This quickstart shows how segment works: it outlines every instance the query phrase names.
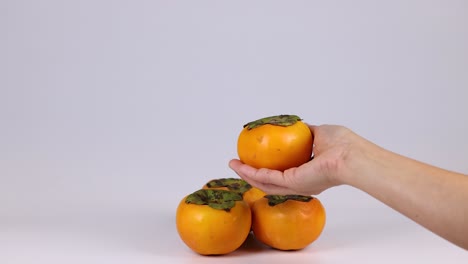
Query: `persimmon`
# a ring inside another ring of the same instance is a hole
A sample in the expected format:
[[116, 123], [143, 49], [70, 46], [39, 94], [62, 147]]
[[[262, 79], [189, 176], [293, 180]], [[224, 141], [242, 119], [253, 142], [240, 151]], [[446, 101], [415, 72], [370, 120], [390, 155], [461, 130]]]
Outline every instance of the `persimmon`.
[[259, 241], [273, 248], [281, 250], [298, 250], [306, 247], [317, 239], [323, 231], [326, 220], [326, 215], [325, 210], [319, 199], [311, 196], [293, 195], [268, 195], [258, 200], [253, 204], [252, 211], [252, 229], [255, 236]]
[[239, 193], [224, 190], [210, 189], [201, 189], [183, 198], [179, 204], [176, 213], [176, 225], [178, 233], [183, 242], [192, 250], [202, 255], [221, 255], [231, 253], [241, 246], [246, 239], [250, 231], [251, 225], [251, 213], [250, 208]]
[[238, 137], [237, 146], [237, 150], [239, 158], [242, 162], [256, 168], [265, 168], [283, 171], [290, 168], [299, 166], [307, 162], [311, 159], [312, 154], [313, 136], [307, 124], [303, 123], [301, 118], [295, 115], [279, 115], [262, 118], [245, 124]]
[[258, 199], [262, 197], [267, 194], [258, 188], [254, 187], [248, 183], [244, 180], [239, 178], [222, 178], [218, 179], [213, 179], [206, 183], [203, 187], [205, 189], [221, 189], [228, 190], [240, 193], [243, 197], [243, 200], [246, 201], [249, 206], [252, 206], [254, 202]]

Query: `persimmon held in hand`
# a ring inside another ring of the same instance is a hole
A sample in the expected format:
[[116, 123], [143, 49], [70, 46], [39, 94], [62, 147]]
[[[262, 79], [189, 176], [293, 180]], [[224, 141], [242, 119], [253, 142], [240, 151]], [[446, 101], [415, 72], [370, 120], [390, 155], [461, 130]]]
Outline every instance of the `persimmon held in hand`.
[[247, 123], [243, 128], [238, 137], [237, 148], [239, 159], [244, 163], [256, 168], [265, 168], [283, 171], [290, 168], [299, 166], [307, 162], [311, 159], [312, 153], [313, 137], [309, 128], [298, 116], [292, 115], [279, 115], [260, 119]]

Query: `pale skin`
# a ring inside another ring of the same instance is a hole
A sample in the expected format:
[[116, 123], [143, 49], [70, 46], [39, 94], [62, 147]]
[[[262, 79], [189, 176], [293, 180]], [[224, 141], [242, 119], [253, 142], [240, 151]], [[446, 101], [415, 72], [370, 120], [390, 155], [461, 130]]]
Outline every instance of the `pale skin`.
[[242, 179], [270, 194], [291, 194], [316, 195], [332, 187], [340, 185], [348, 185], [360, 189], [396, 210], [429, 230], [468, 251], [468, 176], [463, 174], [443, 169], [403, 156], [380, 147], [358, 135], [346, 127], [331, 125], [309, 126], [314, 137], [313, 159], [299, 167], [288, 169], [283, 172], [264, 168], [257, 169], [247, 165], [236, 159], [230, 160], [229, 165]]

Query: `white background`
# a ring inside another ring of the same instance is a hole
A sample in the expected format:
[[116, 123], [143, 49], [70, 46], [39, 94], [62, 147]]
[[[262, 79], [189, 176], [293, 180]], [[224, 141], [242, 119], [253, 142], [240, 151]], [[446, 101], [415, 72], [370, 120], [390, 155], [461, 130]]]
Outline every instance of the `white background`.
[[468, 173], [468, 103], [468, 5], [466, 1], [435, 0], [421, 1], [201, 1], [101, 0], [63, 1], [1, 0], [0, 5], [0, 264], [30, 263], [259, 263], [265, 261], [272, 263], [468, 263], [468, 253], [436, 236], [360, 191], [346, 186], [332, 188], [317, 196], [327, 209], [328, 222], [322, 236], [305, 250], [294, 252], [280, 252], [263, 247], [251, 239], [238, 252], [222, 257], [201, 257], [192, 252], [180, 241], [175, 228], [175, 208], [183, 196], [198, 189], [209, 179], [235, 176], [227, 166], [229, 160], [236, 157], [236, 141], [243, 123], [273, 114], [297, 114], [311, 124], [342, 124], [380, 145], [405, 155], [452, 170]]

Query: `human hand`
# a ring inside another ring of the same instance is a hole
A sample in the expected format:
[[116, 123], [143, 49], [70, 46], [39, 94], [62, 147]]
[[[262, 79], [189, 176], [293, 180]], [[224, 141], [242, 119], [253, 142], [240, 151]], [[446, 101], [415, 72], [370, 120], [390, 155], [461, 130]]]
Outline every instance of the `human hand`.
[[229, 166], [242, 178], [252, 185], [270, 194], [289, 194], [316, 195], [331, 187], [343, 184], [352, 186], [365, 192], [405, 215], [440, 236], [463, 248], [468, 250], [468, 229], [466, 223], [468, 212], [468, 175], [447, 170], [409, 158], [387, 150], [359, 136], [345, 127], [330, 125], [308, 126], [314, 136], [313, 159], [301, 166], [280, 171], [263, 168], [256, 169], [236, 159], [230, 161]]
[[310, 130], [314, 136], [313, 159], [301, 166], [288, 169], [283, 172], [281, 171], [262, 168], [257, 169], [242, 163], [239, 159], [234, 159], [229, 162], [229, 166], [242, 178], [252, 185], [270, 194], [296, 194], [309, 195], [318, 194], [331, 187], [342, 184], [341, 175], [347, 165], [345, 161], [348, 156], [351, 146], [359, 141], [359, 137], [350, 130], [342, 126], [330, 125], [313, 126], [309, 125]]

